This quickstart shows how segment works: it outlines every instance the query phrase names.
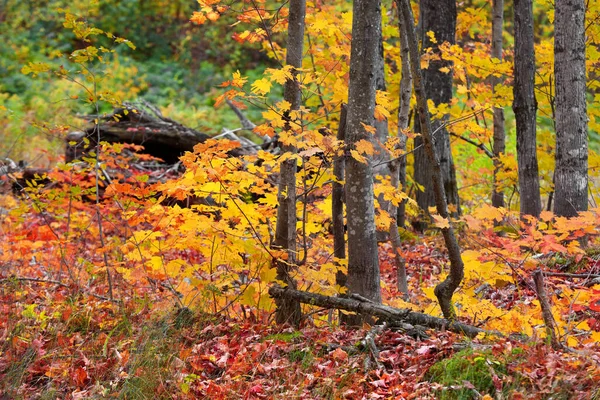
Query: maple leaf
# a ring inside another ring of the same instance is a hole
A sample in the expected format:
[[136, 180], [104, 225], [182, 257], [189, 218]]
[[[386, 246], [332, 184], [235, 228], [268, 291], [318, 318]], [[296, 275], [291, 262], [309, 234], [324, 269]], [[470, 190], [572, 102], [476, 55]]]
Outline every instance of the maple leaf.
[[375, 134], [376, 132], [376, 128], [373, 126], [368, 125], [361, 122], [361, 124], [365, 130], [366, 131], [371, 134]]
[[355, 148], [359, 153], [368, 155], [372, 156], [374, 154], [375, 150], [373, 144], [369, 141], [362, 139], [354, 143]]
[[269, 93], [271, 89], [272, 84], [271, 83], [268, 79], [264, 78], [262, 78], [252, 83], [252, 92], [257, 94], [262, 95]]
[[445, 229], [450, 228], [450, 223], [448, 219], [443, 217], [439, 215], [432, 215], [432, 219], [434, 220], [434, 225], [439, 228], [441, 229]]
[[350, 153], [353, 159], [360, 162], [364, 164], [368, 164], [368, 160], [359, 153], [358, 151], [354, 150], [350, 150]]
[[265, 74], [269, 75], [271, 80], [280, 84], [284, 84], [288, 80], [292, 80], [293, 76], [291, 72], [292, 70], [292, 66], [287, 65], [280, 69], [276, 69], [268, 68], [265, 70]]

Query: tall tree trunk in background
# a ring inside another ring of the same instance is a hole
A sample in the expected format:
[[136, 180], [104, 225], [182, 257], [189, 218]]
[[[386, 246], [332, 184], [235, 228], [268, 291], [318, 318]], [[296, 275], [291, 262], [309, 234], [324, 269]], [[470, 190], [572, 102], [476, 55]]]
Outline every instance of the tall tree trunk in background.
[[464, 265], [461, 255], [459, 245], [449, 218], [448, 207], [444, 190], [442, 170], [432, 138], [433, 128], [431, 123], [424, 83], [420, 67], [420, 57], [412, 12], [409, 0], [400, 0], [402, 16], [405, 22], [410, 55], [410, 61], [415, 93], [417, 100], [417, 109], [422, 129], [423, 145], [432, 169], [431, 178], [437, 212], [443, 218], [448, 220], [448, 226], [441, 229], [445, 244], [447, 248], [450, 262], [450, 272], [444, 281], [437, 285], [434, 291], [438, 300], [445, 318], [452, 320], [456, 318], [455, 310], [452, 301], [453, 294], [460, 284], [464, 276]]
[[556, 215], [570, 217], [588, 208], [588, 137], [586, 94], [585, 39], [585, 0], [555, 0], [555, 41], [554, 50], [555, 64], [554, 69], [556, 89], [555, 105], [556, 143], [555, 195], [554, 211]]
[[[287, 250], [287, 260], [277, 260], [277, 279], [286, 283], [290, 287], [296, 290], [296, 284], [289, 272], [296, 262], [296, 172], [297, 166], [295, 158], [281, 162], [278, 191], [278, 200], [277, 219], [274, 246]], [[290, 0], [289, 11], [289, 18], [286, 60], [286, 64], [298, 69], [302, 68], [304, 34], [306, 5], [305, 0]], [[302, 316], [299, 302], [287, 299], [277, 300], [276, 323], [283, 323], [288, 322], [295, 325], [299, 325]], [[293, 74], [294, 78], [286, 81], [284, 88], [284, 99], [291, 104], [290, 110], [298, 110], [301, 105], [301, 91], [296, 70]], [[289, 111], [284, 116], [286, 122], [285, 131], [293, 128]], [[295, 153], [297, 149], [293, 146], [284, 145], [281, 151]]]
[[[492, 199], [492, 206], [497, 207], [504, 207], [504, 192], [498, 188], [498, 174], [502, 166], [500, 157], [505, 151], [505, 121], [503, 108], [493, 107], [493, 157], [494, 169]], [[502, 60], [503, 56], [503, 42], [504, 0], [493, 0], [492, 13], [492, 41], [491, 56], [498, 60]], [[498, 77], [492, 76], [491, 83], [494, 91], [495, 86], [501, 83], [502, 79]]]
[[[374, 123], [376, 130], [376, 134], [373, 141], [376, 154], [373, 158], [373, 172], [374, 176], [380, 175], [385, 178], [390, 177], [389, 153], [385, 146], [385, 144], [389, 137], [388, 121], [386, 117], [381, 120], [376, 119]], [[377, 29], [380, 33], [378, 48], [378, 52], [375, 64], [375, 87], [376, 91], [386, 91], [384, 50], [383, 45], [381, 18], [378, 22], [381, 26]], [[385, 200], [383, 194], [377, 198], [381, 211], [390, 212], [390, 202]], [[379, 229], [377, 233], [377, 241], [386, 241], [389, 237], [389, 231], [386, 229], [383, 230]]]
[[[348, 274], [347, 285], [350, 293], [359, 294], [378, 303], [381, 302], [379, 264], [375, 222], [372, 161], [370, 156], [365, 164], [349, 156], [346, 163], [346, 178], [345, 195], [347, 211], [348, 249]], [[355, 0], [353, 6], [353, 16], [346, 138], [346, 148], [350, 151], [358, 140], [371, 140], [371, 135], [362, 125], [374, 126], [375, 88], [376, 68], [379, 49], [381, 10], [379, 0]], [[360, 322], [358, 318], [351, 323]]]
[[[334, 156], [333, 165], [333, 172], [335, 179], [332, 185], [332, 219], [334, 250], [333, 254], [336, 259], [346, 259], [345, 227], [344, 218], [344, 200], [343, 196], [344, 190], [343, 182], [345, 174], [345, 157], [343, 154]], [[342, 103], [337, 136], [337, 140], [345, 142], [347, 113], [347, 105]], [[338, 269], [336, 273], [336, 283], [340, 286], [346, 286], [347, 276], [341, 267], [338, 264]]]
[[[422, 49], [433, 48], [435, 54], [440, 54], [436, 47], [444, 42], [455, 43], [456, 22], [457, 12], [455, 0], [420, 0], [420, 37], [422, 44]], [[458, 212], [459, 200], [455, 169], [451, 152], [449, 135], [446, 128], [439, 128], [443, 123], [448, 121], [449, 116], [445, 116], [442, 120], [432, 121], [432, 128], [435, 133], [432, 138], [439, 158], [445, 193], [448, 203], [454, 205]], [[427, 98], [432, 100], [436, 106], [443, 103], [449, 103], [452, 98], [453, 79], [452, 62], [438, 59], [431, 60], [427, 69], [423, 70], [423, 79]], [[414, 173], [415, 181], [424, 187], [424, 191], [417, 191], [417, 203], [425, 212], [435, 203], [431, 179], [432, 169], [423, 146], [423, 140], [420, 136], [415, 139], [414, 166]], [[433, 43], [426, 33], [432, 31], [438, 44]], [[422, 132], [418, 118], [415, 122], [415, 132]], [[450, 72], [446, 73], [439, 70], [444, 67], [449, 68]]]
[[513, 107], [516, 123], [518, 170], [520, 197], [520, 215], [528, 215], [539, 216], [541, 209], [541, 205], [536, 148], [536, 116], [537, 104], [534, 91], [535, 73], [534, 40], [532, 4], [532, 0], [514, 0], [514, 31], [515, 43], [514, 66], [514, 79], [513, 90], [514, 96]]
[[[401, 75], [399, 99], [397, 134], [399, 142], [397, 147], [404, 152], [406, 151], [406, 145], [407, 137], [404, 130], [408, 128], [410, 108], [410, 103], [412, 92], [412, 75], [410, 69], [410, 65], [409, 52], [405, 21], [401, 14], [399, 1], [396, 1], [398, 12], [398, 22], [400, 37]], [[405, 220], [405, 201], [403, 201], [396, 207], [392, 204], [390, 210], [390, 215], [393, 219], [390, 225], [389, 232], [391, 243], [394, 251], [396, 270], [397, 268], [397, 288], [405, 300], [409, 299], [406, 265], [405, 261], [401, 253], [401, 239], [398, 230], [399, 227], [404, 228]], [[390, 162], [391, 183], [394, 188], [398, 188], [399, 184], [402, 186], [402, 190], [406, 191], [406, 156], [403, 155]]]

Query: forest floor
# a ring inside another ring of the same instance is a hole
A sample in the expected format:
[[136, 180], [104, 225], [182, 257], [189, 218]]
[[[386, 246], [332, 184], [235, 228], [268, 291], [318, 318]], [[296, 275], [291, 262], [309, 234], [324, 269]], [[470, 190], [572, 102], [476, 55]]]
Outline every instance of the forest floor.
[[[315, 324], [310, 317], [301, 329], [274, 326], [269, 315], [248, 313], [244, 319], [198, 313], [186, 308], [176, 309], [167, 293], [148, 290], [147, 295], [129, 298], [118, 304], [83, 293], [68, 285], [3, 278], [0, 282], [0, 399], [95, 399], [112, 398], [135, 399], [389, 399], [393, 398], [422, 399], [431, 398], [454, 399], [587, 399], [600, 398], [600, 352], [597, 345], [574, 351], [556, 351], [542, 338], [484, 338], [472, 340], [448, 332], [422, 331], [405, 332], [386, 330], [375, 337], [377, 355], [364, 343], [370, 327], [356, 330]], [[383, 251], [382, 264], [384, 280], [393, 276], [390, 264]], [[438, 262], [434, 258], [420, 266], [424, 276]]]
[[[462, 218], [466, 226], [460, 234], [464, 246], [465, 282], [455, 297], [461, 322], [504, 333], [470, 339], [449, 332], [412, 328], [379, 331], [367, 325], [357, 330], [339, 326], [337, 312], [305, 306], [306, 317], [301, 329], [274, 325], [272, 310], [253, 306], [269, 300], [250, 290], [205, 287], [204, 298], [182, 304], [167, 275], [158, 275], [151, 264], [140, 264], [141, 273], [124, 269], [123, 251], [128, 245], [119, 219], [110, 219], [109, 212], [123, 214], [122, 205], [139, 203], [142, 191], [117, 183], [129, 202], [106, 202], [106, 245], [102, 248], [93, 224], [94, 204], [84, 199], [76, 205], [62, 195], [86, 184], [67, 173], [69, 189], [46, 190], [41, 198], [18, 199], [9, 194], [0, 195], [0, 400], [19, 399], [418, 399], [600, 399], [600, 286], [598, 280], [600, 257], [591, 237], [587, 253], [566, 241], [576, 231], [595, 229], [598, 217], [592, 212], [579, 220], [550, 222], [550, 215], [536, 225], [526, 225], [522, 234], [494, 231], [498, 211], [489, 207]], [[448, 263], [441, 237], [434, 228], [424, 236], [405, 232], [403, 254], [408, 268], [411, 302], [403, 302], [398, 292], [393, 252], [388, 243], [379, 245], [383, 303], [439, 315], [433, 291]], [[530, 278], [533, 268], [544, 267], [547, 288], [564, 348], [555, 351], [546, 336], [540, 310]], [[161, 215], [150, 224], [147, 205], [141, 202], [137, 213], [128, 214], [128, 223], [141, 226], [146, 237], [155, 233], [164, 219]], [[111, 245], [115, 265], [109, 286], [104, 256]], [[272, 282], [269, 266], [255, 282]], [[143, 187], [147, 177], [133, 176], [127, 179]], [[315, 270], [316, 281], [327, 271]], [[42, 212], [32, 209], [30, 201], [42, 208]], [[194, 237], [203, 233], [193, 229]]]

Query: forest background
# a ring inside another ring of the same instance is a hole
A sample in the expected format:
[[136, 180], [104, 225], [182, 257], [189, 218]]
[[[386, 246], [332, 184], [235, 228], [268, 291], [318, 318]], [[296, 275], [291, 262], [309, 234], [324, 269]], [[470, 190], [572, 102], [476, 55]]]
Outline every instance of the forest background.
[[[264, 151], [247, 158], [232, 158], [226, 142], [206, 142], [182, 158], [186, 173], [141, 170], [131, 166], [147, 160], [109, 144], [82, 164], [62, 164], [65, 135], [90, 123], [79, 116], [108, 113], [125, 101], [144, 99], [157, 106], [163, 115], [210, 135], [241, 126], [239, 119], [223, 100], [231, 98], [260, 129], [242, 134], [254, 140], [284, 127], [283, 85], [290, 74], [277, 61], [285, 59], [286, 7], [266, 2], [244, 3], [247, 11], [260, 6], [273, 12], [244, 12], [212, 2], [207, 6], [183, 1], [77, 2], [48, 1], [44, 4], [3, 0], [0, 6], [0, 156], [49, 170], [50, 189], [42, 190], [33, 181], [20, 197], [5, 192], [1, 198], [2, 222], [1, 275], [2, 315], [1, 390], [10, 398], [103, 397], [115, 394], [123, 398], [266, 397], [332, 398], [439, 397], [457, 398], [573, 396], [599, 396], [594, 378], [599, 371], [600, 311], [599, 261], [596, 247], [599, 150], [598, 59], [600, 5], [590, 1], [586, 8], [589, 138], [590, 210], [568, 221], [544, 210], [538, 218], [520, 220], [514, 115], [512, 109], [513, 4], [508, 1], [504, 10], [504, 63], [491, 60], [491, 1], [460, 2], [457, 6], [456, 46], [443, 47], [443, 57], [453, 62], [454, 95], [451, 104], [431, 107], [433, 116], [447, 115], [462, 212], [449, 221], [409, 200], [405, 210], [410, 221], [431, 213], [433, 222], [422, 234], [401, 226], [402, 257], [409, 274], [408, 298], [400, 292], [397, 257], [389, 242], [378, 245], [384, 304], [441, 317], [433, 287], [445, 278], [448, 261], [439, 231], [451, 223], [458, 228], [466, 279], [453, 298], [459, 320], [493, 333], [464, 343], [460, 335], [408, 327], [395, 331], [339, 329], [336, 313], [305, 305], [302, 330], [272, 326], [275, 303], [268, 294], [269, 284], [277, 277], [272, 258], [286, 259], [286, 255], [271, 247], [277, 200], [272, 179], [280, 158]], [[333, 256], [330, 185], [335, 179], [327, 161], [338, 152], [340, 144], [328, 139], [339, 127], [341, 103], [346, 102], [352, 21], [351, 3], [308, 2], [302, 88], [308, 123], [302, 139], [286, 139], [300, 149], [298, 182], [300, 205], [298, 266], [292, 273], [299, 288], [329, 296], [345, 293], [335, 275], [345, 262]], [[533, 4], [536, 59], [537, 151], [542, 200], [545, 205], [553, 191], [555, 136], [553, 65], [554, 6], [549, 0]], [[412, 131], [397, 132], [401, 73], [397, 6], [383, 2], [383, 41], [386, 88], [377, 93], [376, 115], [386, 121], [391, 136], [407, 136], [408, 182], [401, 193], [384, 181], [375, 186], [377, 196], [397, 206], [420, 190], [413, 177]], [[494, 184], [492, 106], [505, 108], [507, 150], [500, 158], [498, 181], [507, 201], [504, 209], [489, 206]], [[531, 277], [538, 268], [545, 276], [555, 326], [547, 327]], [[218, 196], [218, 204], [196, 204], [191, 210], [164, 201]], [[359, 160], [375, 155], [366, 143], [351, 156]], [[378, 211], [377, 227], [387, 229], [393, 216]], [[122, 171], [115, 182], [99, 177], [101, 170]], [[19, 174], [3, 174], [4, 187], [10, 187]], [[98, 180], [102, 180], [103, 198], [98, 198]], [[170, 178], [150, 185], [157, 176]]]

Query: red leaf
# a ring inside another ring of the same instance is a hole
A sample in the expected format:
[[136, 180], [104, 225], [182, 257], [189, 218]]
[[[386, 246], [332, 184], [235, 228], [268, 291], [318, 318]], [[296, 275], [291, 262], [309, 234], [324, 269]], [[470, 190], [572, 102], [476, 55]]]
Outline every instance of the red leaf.
[[591, 300], [589, 305], [589, 309], [596, 312], [600, 312], [600, 298], [596, 298]]

